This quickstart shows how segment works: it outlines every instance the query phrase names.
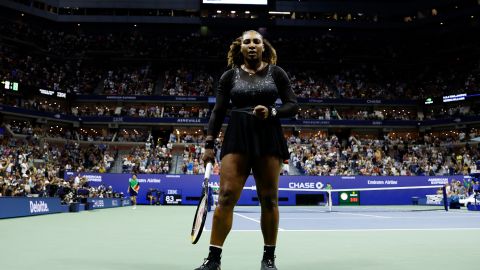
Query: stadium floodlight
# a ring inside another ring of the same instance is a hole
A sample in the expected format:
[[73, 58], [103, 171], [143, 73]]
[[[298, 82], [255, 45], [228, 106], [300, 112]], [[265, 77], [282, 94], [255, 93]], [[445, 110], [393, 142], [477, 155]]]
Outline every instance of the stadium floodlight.
[[270, 11], [267, 13], [271, 14], [275, 14], [286, 15], [290, 15], [290, 12], [275, 11]]
[[268, 0], [203, 0], [202, 3], [205, 4], [232, 4], [251, 5], [268, 5]]

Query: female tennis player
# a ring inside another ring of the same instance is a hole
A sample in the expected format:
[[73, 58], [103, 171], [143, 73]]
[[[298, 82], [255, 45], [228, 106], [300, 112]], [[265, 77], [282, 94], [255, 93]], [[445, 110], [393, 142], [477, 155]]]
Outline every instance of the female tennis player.
[[[275, 250], [277, 238], [279, 218], [278, 205], [278, 182], [283, 160], [290, 158], [280, 122], [280, 118], [294, 116], [298, 109], [297, 100], [291, 88], [289, 79], [285, 71], [276, 65], [276, 51], [266, 39], [258, 32], [251, 30], [245, 32], [231, 44], [228, 54], [228, 64], [231, 68], [221, 76], [217, 92], [216, 103], [209, 121], [208, 132], [203, 160], [207, 162], [214, 162], [214, 141], [218, 135], [226, 114], [227, 108], [230, 101], [234, 104], [221, 149], [220, 191], [217, 207], [214, 214], [210, 243], [210, 251], [208, 257], [197, 270], [220, 270], [222, 247], [225, 240], [232, 227], [233, 210], [240, 196], [251, 169], [256, 182], [258, 196], [261, 204], [261, 226], [264, 242], [263, 258], [261, 262], [261, 269], [277, 269], [275, 265]], [[278, 97], [282, 100], [282, 106], [276, 109], [274, 105]]]

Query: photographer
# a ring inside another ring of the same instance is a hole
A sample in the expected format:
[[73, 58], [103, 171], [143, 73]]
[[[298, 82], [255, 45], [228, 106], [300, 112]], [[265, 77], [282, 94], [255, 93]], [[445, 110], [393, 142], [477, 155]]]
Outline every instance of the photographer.
[[57, 193], [59, 188], [58, 184], [54, 181], [51, 182], [48, 180], [45, 181], [46, 187], [47, 198], [48, 197], [55, 197]]
[[147, 191], [147, 192], [146, 196], [150, 203], [150, 205], [153, 205], [154, 201], [155, 203], [155, 198], [153, 194], [154, 194], [155, 189], [151, 188]]
[[476, 180], [478, 181], [473, 181], [473, 191], [475, 195], [476, 193], [477, 197], [480, 193], [480, 181]]
[[114, 197], [114, 193], [113, 188], [112, 186], [108, 186], [108, 187], [106, 191], [106, 198], [112, 198]]
[[63, 203], [68, 204], [74, 202], [75, 198], [74, 190], [70, 187], [69, 183], [65, 181], [63, 181], [59, 183], [57, 194], [60, 198], [62, 202]]

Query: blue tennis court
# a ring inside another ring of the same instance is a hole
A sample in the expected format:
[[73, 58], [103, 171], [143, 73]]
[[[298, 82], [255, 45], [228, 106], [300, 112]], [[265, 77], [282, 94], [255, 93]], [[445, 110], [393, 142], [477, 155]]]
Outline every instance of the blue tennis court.
[[[313, 206], [311, 207], [280, 207], [280, 231], [344, 231], [367, 230], [457, 230], [480, 229], [480, 214], [477, 212], [471, 212], [464, 210], [451, 210], [447, 212], [440, 208], [419, 206], [336, 206], [331, 213], [323, 206]], [[237, 207], [234, 216], [233, 231], [260, 231], [260, 207]], [[206, 225], [206, 230], [210, 231], [212, 211]]]

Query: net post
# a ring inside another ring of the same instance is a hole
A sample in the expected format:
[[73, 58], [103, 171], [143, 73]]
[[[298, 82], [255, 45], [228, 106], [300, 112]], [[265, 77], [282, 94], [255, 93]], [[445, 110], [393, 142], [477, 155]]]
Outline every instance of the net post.
[[443, 202], [445, 210], [446, 211], [448, 211], [448, 198], [446, 189], [446, 185], [445, 184], [442, 188], [443, 198]]
[[330, 212], [332, 212], [332, 194], [331, 190], [327, 190], [328, 197], [329, 211]]

